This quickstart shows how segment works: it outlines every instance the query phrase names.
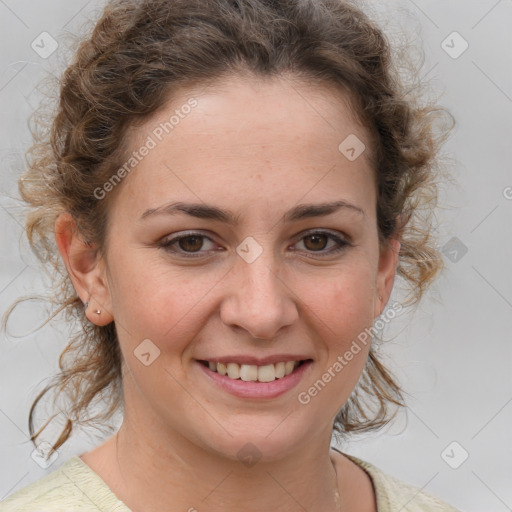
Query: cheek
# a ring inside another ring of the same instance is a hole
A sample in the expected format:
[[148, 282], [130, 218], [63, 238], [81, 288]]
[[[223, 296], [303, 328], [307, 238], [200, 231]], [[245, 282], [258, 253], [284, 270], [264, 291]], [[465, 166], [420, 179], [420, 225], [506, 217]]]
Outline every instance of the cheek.
[[210, 273], [202, 272], [197, 268], [183, 268], [164, 264], [160, 255], [149, 259], [146, 251], [133, 251], [129, 256], [127, 250], [126, 255], [120, 254], [111, 273], [112, 277], [111, 296], [113, 313], [117, 325], [121, 325], [120, 337], [125, 343], [128, 339], [131, 346], [149, 337], [162, 347], [172, 338], [174, 347], [179, 348], [181, 338], [189, 338], [200, 326], [199, 316], [204, 309], [209, 292], [222, 277], [222, 273]]
[[302, 281], [303, 286], [300, 296], [307, 298], [304, 302], [307, 306], [306, 311], [310, 310], [308, 317], [312, 323], [311, 327], [313, 339], [317, 339], [319, 350], [323, 352], [322, 371], [330, 370], [331, 377], [336, 374], [334, 388], [350, 389], [356, 382], [364, 366], [371, 343], [370, 329], [373, 324], [374, 298], [373, 274], [370, 266], [363, 265], [360, 260], [358, 264], [324, 275], [322, 279], [316, 279], [315, 282]]
[[312, 312], [304, 322], [312, 321], [311, 327], [319, 356], [319, 364], [309, 383], [301, 388], [298, 395], [299, 403], [308, 408], [303, 410], [313, 417], [330, 415], [333, 420], [354, 389], [365, 366], [371, 343], [370, 328], [373, 324], [373, 293], [371, 273], [360, 266], [355, 266], [349, 271], [340, 272], [317, 281], [317, 287], [312, 287], [310, 282], [305, 285], [309, 291], [309, 299], [307, 303]]
[[356, 333], [358, 329], [371, 325], [373, 320], [374, 284], [374, 273], [371, 267], [359, 263], [326, 272], [311, 278], [304, 278], [296, 281], [301, 290], [298, 294], [315, 314], [324, 324], [331, 336], [339, 336], [343, 339]]

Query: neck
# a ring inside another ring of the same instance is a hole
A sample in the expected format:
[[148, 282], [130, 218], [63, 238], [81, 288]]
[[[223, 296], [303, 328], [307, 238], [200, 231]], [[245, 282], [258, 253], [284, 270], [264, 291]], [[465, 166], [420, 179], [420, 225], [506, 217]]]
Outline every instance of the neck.
[[255, 511], [278, 509], [283, 512], [314, 512], [339, 511], [341, 505], [338, 493], [338, 480], [335, 466], [330, 456], [330, 433], [277, 461], [233, 460], [199, 447], [176, 433], [158, 433], [158, 429], [137, 429], [125, 420], [116, 436], [109, 440], [111, 450], [116, 454], [109, 459], [113, 461], [116, 477], [113, 491], [135, 512], [154, 512], [168, 509], [172, 503], [172, 510], [222, 512], [233, 510]]

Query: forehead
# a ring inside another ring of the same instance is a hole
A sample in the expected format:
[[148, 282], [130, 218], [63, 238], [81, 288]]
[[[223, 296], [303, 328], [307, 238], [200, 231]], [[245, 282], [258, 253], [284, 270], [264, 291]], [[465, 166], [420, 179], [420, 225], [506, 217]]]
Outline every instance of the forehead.
[[[339, 87], [320, 82], [305, 81], [294, 76], [285, 74], [271, 77], [264, 77], [247, 74], [241, 75], [228, 75], [213, 82], [192, 87], [183, 87], [175, 91], [172, 98], [154, 115], [143, 125], [143, 131], [147, 134], [170, 119], [169, 114], [183, 110], [191, 110], [173, 121], [181, 124], [181, 130], [172, 129], [174, 135], [179, 136], [179, 131], [207, 137], [211, 140], [222, 135], [231, 135], [232, 143], [243, 140], [247, 147], [250, 138], [254, 144], [260, 142], [278, 144], [292, 140], [306, 143], [313, 139], [318, 145], [318, 140], [330, 135], [325, 144], [342, 140], [356, 131], [365, 139], [366, 134], [355, 113], [351, 95]], [[188, 109], [187, 104], [191, 98], [197, 99], [197, 105], [192, 109]], [[279, 136], [277, 141], [266, 135], [277, 132]], [[369, 159], [369, 150], [364, 156]], [[184, 118], [190, 118], [186, 123]]]
[[[229, 193], [228, 187], [232, 188], [244, 183], [253, 187], [264, 181], [272, 190], [285, 188], [301, 195], [316, 181], [315, 189], [322, 193], [349, 181], [362, 192], [370, 186], [373, 179], [368, 134], [355, 117], [347, 94], [338, 89], [302, 82], [285, 76], [273, 79], [234, 76], [203, 86], [184, 88], [143, 124], [133, 128], [128, 138], [130, 151], [136, 150], [151, 138], [154, 146], [140, 162], [128, 178], [136, 195], [163, 196], [171, 189], [197, 194]], [[347, 139], [351, 141], [357, 140], [369, 147], [356, 160], [351, 161], [341, 152], [340, 145]]]

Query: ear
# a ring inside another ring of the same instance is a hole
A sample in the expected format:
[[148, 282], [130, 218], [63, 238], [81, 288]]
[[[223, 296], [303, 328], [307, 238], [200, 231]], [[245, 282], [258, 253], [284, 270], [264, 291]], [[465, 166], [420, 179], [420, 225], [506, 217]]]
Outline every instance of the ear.
[[[401, 245], [400, 241], [394, 238], [388, 238], [387, 243], [381, 245], [376, 283], [376, 287], [377, 299], [374, 304], [374, 318], [378, 317], [383, 311], [388, 301], [392, 291], [397, 268], [399, 260], [399, 253]], [[383, 298], [381, 300], [379, 296]]]
[[74, 217], [67, 211], [58, 216], [55, 223], [55, 235], [58, 248], [76, 292], [84, 303], [88, 303], [86, 310], [86, 316], [93, 323], [99, 326], [107, 325], [113, 321], [110, 295], [105, 270], [105, 262], [100, 256], [96, 246], [87, 243], [81, 235]]

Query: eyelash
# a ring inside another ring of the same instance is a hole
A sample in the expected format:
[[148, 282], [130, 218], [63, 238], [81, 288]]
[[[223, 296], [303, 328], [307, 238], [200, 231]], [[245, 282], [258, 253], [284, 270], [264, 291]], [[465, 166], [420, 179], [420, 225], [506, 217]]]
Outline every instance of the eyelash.
[[[193, 232], [181, 236], [161, 241], [157, 245], [166, 251], [178, 254], [187, 258], [201, 258], [201, 253], [208, 252], [206, 251], [191, 252], [179, 251], [171, 247], [180, 241], [189, 238], [204, 238], [214, 242], [208, 237], [200, 233]], [[332, 233], [327, 231], [312, 231], [303, 235], [299, 242], [305, 238], [317, 235], [324, 235], [333, 240], [337, 245], [335, 248], [327, 251], [309, 251], [313, 254], [330, 255], [340, 253], [352, 244]], [[317, 256], [311, 256], [309, 257], [317, 258]]]

